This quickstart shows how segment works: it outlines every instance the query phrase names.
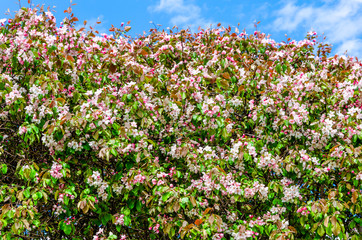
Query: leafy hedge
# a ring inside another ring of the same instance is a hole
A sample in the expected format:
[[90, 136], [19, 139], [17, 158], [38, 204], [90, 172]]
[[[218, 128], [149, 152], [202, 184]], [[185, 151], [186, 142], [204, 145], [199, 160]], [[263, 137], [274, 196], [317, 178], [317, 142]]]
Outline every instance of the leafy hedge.
[[131, 26], [112, 27], [113, 34], [98, 36], [95, 32], [75, 29], [76, 17], [67, 9], [69, 15], [58, 28], [50, 10], [21, 8], [13, 19], [0, 19], [0, 209], [0, 236], [4, 239], [177, 239], [324, 239], [328, 236], [357, 239], [361, 238], [362, 166], [361, 162], [362, 124], [362, 64], [356, 59], [336, 56], [328, 57], [332, 47], [319, 41], [316, 32], [308, 33], [306, 40], [277, 43], [259, 31], [249, 34], [220, 26], [193, 34], [185, 30], [165, 32], [152, 29], [149, 35], [134, 39], [126, 35]]

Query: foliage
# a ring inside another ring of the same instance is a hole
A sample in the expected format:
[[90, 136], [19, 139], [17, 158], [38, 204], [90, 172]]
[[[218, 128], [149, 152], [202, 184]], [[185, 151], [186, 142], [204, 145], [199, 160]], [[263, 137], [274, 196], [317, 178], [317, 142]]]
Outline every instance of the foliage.
[[362, 174], [361, 153], [362, 133], [361, 90], [362, 64], [356, 59], [336, 56], [328, 57], [330, 46], [319, 42], [316, 32], [308, 33], [306, 40], [277, 43], [259, 31], [249, 34], [228, 28], [206, 29], [194, 34], [184, 30], [168, 33], [154, 29], [148, 35], [133, 39], [125, 34], [130, 26], [112, 27], [113, 35], [96, 36], [93, 32], [74, 28], [78, 19], [67, 9], [68, 16], [58, 28], [50, 10], [21, 8], [13, 19], [0, 21], [0, 105], [0, 183], [0, 236], [4, 239], [90, 239], [183, 239], [323, 239], [329, 236], [357, 239], [361, 238], [361, 186]]

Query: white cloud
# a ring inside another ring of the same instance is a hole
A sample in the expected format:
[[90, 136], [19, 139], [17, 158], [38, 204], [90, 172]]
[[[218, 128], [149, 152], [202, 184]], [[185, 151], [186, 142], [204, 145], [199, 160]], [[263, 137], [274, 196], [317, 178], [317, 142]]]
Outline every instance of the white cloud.
[[[302, 4], [304, 5], [297, 5], [294, 1], [288, 2], [280, 9], [274, 13], [277, 17], [270, 27], [279, 31], [286, 31], [290, 32], [303, 29], [307, 32], [311, 29], [315, 30], [319, 33], [324, 32], [327, 37], [327, 41], [335, 45], [339, 45], [336, 53], [340, 54], [348, 50], [349, 55], [362, 56], [361, 50], [357, 48], [361, 46], [362, 26], [362, 15], [360, 14], [362, 11], [362, 0], [339, 0], [337, 3], [335, 2], [325, 0], [323, 4], [319, 6]], [[343, 49], [347, 47], [349, 49]]]
[[172, 16], [169, 22], [173, 26], [177, 26], [181, 28], [186, 28], [190, 27], [193, 32], [197, 32], [198, 27], [201, 26], [201, 28], [208, 28], [211, 24], [216, 25], [213, 22], [203, 17], [201, 12], [201, 8], [193, 3], [189, 2], [185, 2], [184, 0], [160, 0], [156, 6], [151, 6], [147, 9], [152, 12], [163, 12], [168, 14]]
[[354, 40], [349, 40], [345, 41], [337, 48], [336, 52], [340, 55], [344, 55], [347, 49], [347, 55], [352, 56], [362, 57], [362, 39], [352, 39]]

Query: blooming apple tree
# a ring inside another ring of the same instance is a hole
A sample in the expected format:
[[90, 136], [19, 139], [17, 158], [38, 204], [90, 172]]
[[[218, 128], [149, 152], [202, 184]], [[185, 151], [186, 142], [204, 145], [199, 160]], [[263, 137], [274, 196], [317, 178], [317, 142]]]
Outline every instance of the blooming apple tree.
[[7, 239], [235, 239], [324, 239], [328, 236], [355, 240], [361, 238], [362, 124], [362, 64], [358, 59], [336, 56], [328, 57], [332, 47], [321, 42], [315, 32], [308, 33], [306, 40], [277, 43], [259, 31], [248, 34], [220, 26], [193, 34], [189, 31], [174, 29], [168, 32], [151, 29], [150, 34], [135, 39], [126, 35], [131, 26], [112, 27], [110, 35], [75, 28], [76, 18], [68, 8], [68, 15], [58, 27], [52, 12], [40, 8], [21, 8], [13, 18], [0, 20], [0, 239]]

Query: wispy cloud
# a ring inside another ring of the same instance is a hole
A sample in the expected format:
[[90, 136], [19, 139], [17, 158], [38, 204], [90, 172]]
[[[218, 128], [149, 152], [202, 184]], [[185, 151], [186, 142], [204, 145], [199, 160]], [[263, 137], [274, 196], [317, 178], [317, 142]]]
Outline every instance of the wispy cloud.
[[177, 26], [183, 28], [190, 28], [193, 32], [197, 32], [198, 27], [206, 28], [210, 27], [211, 24], [216, 25], [211, 20], [207, 19], [202, 16], [202, 9], [197, 5], [193, 3], [182, 0], [160, 0], [155, 6], [151, 6], [147, 9], [151, 12], [162, 12], [168, 14], [172, 16], [168, 22], [173, 26]]
[[344, 54], [345, 51], [348, 50], [348, 55], [353, 56], [357, 56], [360, 60], [362, 57], [362, 39], [354, 39], [350, 40], [344, 41], [340, 46], [339, 45], [336, 52], [340, 54]]
[[311, 4], [298, 5], [295, 1], [281, 1], [285, 4], [282, 8], [275, 11], [276, 18], [270, 26], [274, 30], [291, 32], [304, 29], [306, 32], [312, 29], [320, 33], [324, 32], [327, 37], [328, 42], [338, 46], [336, 53], [339, 54], [343, 54], [347, 49], [350, 56], [362, 56], [362, 53], [360, 49], [362, 49], [362, 15], [360, 14], [362, 11], [362, 0], [339, 0], [337, 3], [334, 1], [325, 0], [323, 4], [318, 6]]

